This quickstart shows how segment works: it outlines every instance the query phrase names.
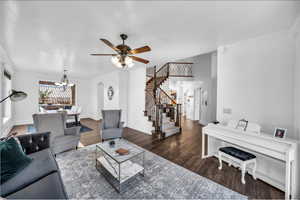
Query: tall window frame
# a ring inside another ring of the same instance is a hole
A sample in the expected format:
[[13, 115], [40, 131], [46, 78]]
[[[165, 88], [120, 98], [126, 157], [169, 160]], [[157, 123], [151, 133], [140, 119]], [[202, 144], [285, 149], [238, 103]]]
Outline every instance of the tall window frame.
[[66, 91], [63, 91], [63, 87], [62, 86], [58, 86], [54, 83], [56, 82], [48, 81], [39, 81], [39, 105], [43, 105], [47, 104], [49, 105], [68, 106], [74, 106], [76, 103], [76, 85], [71, 86], [67, 86], [67, 87]]

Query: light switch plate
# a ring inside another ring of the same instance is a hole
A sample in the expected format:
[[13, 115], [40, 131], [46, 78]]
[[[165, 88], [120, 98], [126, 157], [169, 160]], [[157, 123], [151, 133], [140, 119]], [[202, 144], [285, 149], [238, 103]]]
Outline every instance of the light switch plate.
[[232, 114], [232, 109], [230, 108], [223, 108], [223, 113], [226, 114]]

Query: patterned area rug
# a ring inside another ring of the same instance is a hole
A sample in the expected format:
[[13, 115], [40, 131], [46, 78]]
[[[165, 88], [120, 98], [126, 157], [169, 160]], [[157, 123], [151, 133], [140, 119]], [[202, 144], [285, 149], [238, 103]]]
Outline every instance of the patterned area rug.
[[62, 178], [68, 194], [70, 198], [74, 198], [85, 199], [89, 198], [108, 199], [247, 199], [247, 197], [231, 190], [208, 179], [190, 171], [163, 158], [146, 150], [145, 157], [145, 167], [146, 165], [145, 177], [138, 176], [126, 186], [121, 194], [116, 191], [97, 170], [95, 167], [95, 144], [87, 147], [57, 155], [56, 159], [62, 174]]

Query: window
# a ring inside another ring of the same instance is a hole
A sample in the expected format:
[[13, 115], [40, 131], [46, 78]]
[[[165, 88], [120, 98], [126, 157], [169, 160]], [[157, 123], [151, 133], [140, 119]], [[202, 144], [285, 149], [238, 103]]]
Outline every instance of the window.
[[[11, 76], [7, 71], [4, 71], [3, 86], [2, 97], [4, 98], [10, 95], [12, 89]], [[2, 115], [3, 123], [7, 122], [11, 117], [11, 101], [8, 97], [2, 104], [2, 111], [3, 109]]]
[[55, 85], [55, 83], [54, 82], [46, 81], [39, 81], [39, 104], [42, 105], [75, 105], [75, 85], [73, 86], [68, 86], [64, 91], [62, 86]]

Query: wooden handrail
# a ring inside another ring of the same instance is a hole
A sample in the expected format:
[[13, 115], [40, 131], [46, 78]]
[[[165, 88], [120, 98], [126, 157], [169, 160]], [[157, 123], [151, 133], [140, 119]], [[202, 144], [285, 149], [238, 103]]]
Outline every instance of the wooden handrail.
[[168, 98], [169, 99], [171, 100], [173, 104], [177, 104], [177, 102], [168, 95], [164, 90], [159, 87], [158, 87]]
[[153, 79], [155, 77], [151, 77], [147, 82], [146, 84], [150, 83]]
[[155, 73], [157, 73], [162, 70], [165, 66], [169, 64], [169, 62], [165, 64]]

